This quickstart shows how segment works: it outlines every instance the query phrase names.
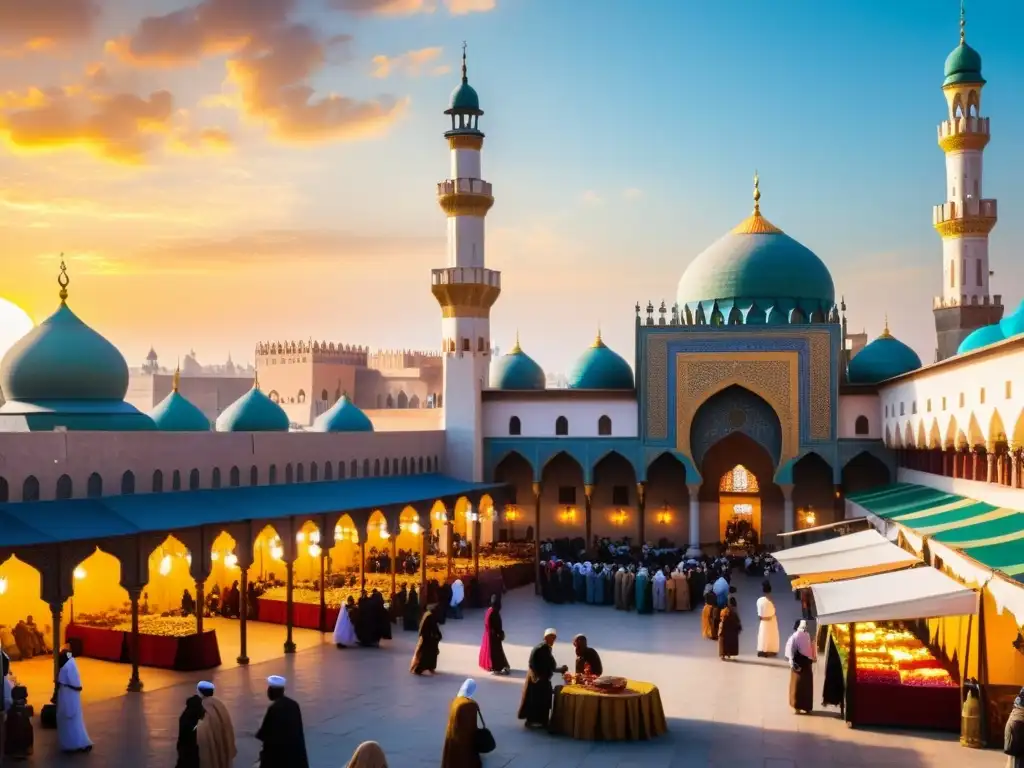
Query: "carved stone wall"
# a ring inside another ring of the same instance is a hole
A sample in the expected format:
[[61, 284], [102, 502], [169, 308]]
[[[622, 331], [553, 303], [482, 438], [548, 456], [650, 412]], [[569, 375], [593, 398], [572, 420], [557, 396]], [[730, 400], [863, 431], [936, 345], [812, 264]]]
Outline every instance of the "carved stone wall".
[[693, 417], [690, 432], [690, 448], [695, 465], [701, 467], [708, 450], [720, 440], [735, 432], [743, 433], [763, 447], [772, 458], [775, 465], [779, 464], [782, 446], [782, 429], [779, 417], [770, 405], [763, 399], [742, 386], [730, 386], [705, 400]]

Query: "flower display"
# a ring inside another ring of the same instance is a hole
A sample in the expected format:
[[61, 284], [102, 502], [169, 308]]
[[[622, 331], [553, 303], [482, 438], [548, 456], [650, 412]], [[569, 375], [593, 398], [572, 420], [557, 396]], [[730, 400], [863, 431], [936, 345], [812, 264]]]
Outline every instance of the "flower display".
[[[908, 630], [896, 625], [881, 625], [871, 622], [857, 623], [856, 640], [856, 680], [861, 683], [896, 685], [905, 685], [917, 687], [956, 687], [957, 683], [925, 644]], [[849, 625], [833, 625], [832, 630], [835, 644], [844, 656], [849, 645]]]

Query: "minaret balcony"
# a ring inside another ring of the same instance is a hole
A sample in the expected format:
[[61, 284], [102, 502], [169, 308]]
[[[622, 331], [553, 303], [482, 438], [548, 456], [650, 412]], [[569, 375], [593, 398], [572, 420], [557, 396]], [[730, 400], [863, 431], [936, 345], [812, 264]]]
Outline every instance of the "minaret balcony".
[[938, 142], [941, 149], [945, 152], [968, 150], [982, 150], [990, 140], [989, 118], [974, 116], [959, 116], [953, 119], [941, 122], [938, 127]]
[[997, 223], [997, 201], [993, 199], [978, 199], [966, 198], [962, 200], [946, 202], [933, 208], [933, 225], [943, 238], [976, 235], [988, 235]]
[[501, 290], [501, 272], [481, 267], [451, 267], [432, 270], [432, 293], [441, 305], [444, 317], [487, 317]]
[[993, 296], [982, 296], [962, 294], [959, 298], [955, 297], [949, 298], [940, 296], [933, 298], [933, 309], [940, 309], [961, 306], [989, 306], [1002, 307], [1002, 296], [997, 294]]
[[476, 216], [484, 216], [493, 205], [494, 201], [491, 184], [480, 179], [464, 178], [448, 179], [437, 184], [438, 203], [449, 216], [465, 215]]

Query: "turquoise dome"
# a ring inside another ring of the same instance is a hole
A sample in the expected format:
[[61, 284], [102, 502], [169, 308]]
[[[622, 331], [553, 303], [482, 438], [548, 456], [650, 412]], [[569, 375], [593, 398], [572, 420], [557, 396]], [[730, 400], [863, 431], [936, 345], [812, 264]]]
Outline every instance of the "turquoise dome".
[[19, 340], [4, 356], [0, 366], [0, 388], [7, 400], [34, 402], [49, 401], [122, 401], [128, 389], [129, 370], [125, 360], [116, 347], [87, 325], [63, 301], [57, 311]]
[[1004, 337], [1008, 339], [1019, 334], [1024, 333], [1024, 302], [1022, 302], [1014, 313], [1002, 319], [999, 324]]
[[546, 388], [546, 376], [542, 368], [530, 356], [523, 352], [517, 339], [513, 348], [506, 354], [499, 357], [492, 362], [490, 369], [490, 388], [504, 390], [542, 390]]
[[474, 88], [469, 85], [467, 81], [462, 81], [453, 91], [451, 95], [449, 108], [451, 111], [468, 112], [476, 112], [480, 111], [480, 104], [478, 95]]
[[290, 425], [289, 418], [282, 408], [259, 389], [259, 384], [255, 383], [252, 389], [225, 409], [216, 420], [216, 430], [222, 432], [241, 432], [288, 431]]
[[597, 338], [588, 350], [582, 354], [573, 367], [568, 376], [568, 386], [572, 389], [596, 389], [611, 390], [634, 389], [633, 371], [625, 359], [606, 346], [599, 333]]
[[915, 351], [891, 335], [887, 326], [881, 336], [865, 346], [850, 362], [848, 368], [848, 381], [853, 384], [873, 384], [908, 373], [921, 367], [922, 363]]
[[313, 431], [324, 432], [373, 432], [374, 428], [371, 421], [362, 410], [348, 399], [347, 395], [344, 395], [328, 410], [317, 417], [312, 426]]
[[963, 354], [1004, 340], [1005, 338], [1001, 325], [998, 323], [974, 329], [960, 344], [956, 354]]
[[799, 308], [806, 319], [818, 311], [825, 317], [835, 304], [835, 289], [829, 270], [813, 252], [781, 231], [762, 216], [756, 203], [760, 194], [755, 187], [755, 210], [751, 216], [696, 257], [688, 266], [678, 284], [677, 299], [680, 306], [686, 306], [693, 312], [701, 306], [709, 323], [715, 310], [722, 312], [726, 323], [733, 305], [744, 312], [755, 303], [761, 311], [774, 307], [781, 312]]
[[202, 411], [179, 392], [179, 375], [176, 371], [172, 392], [166, 397], [151, 411], [150, 415], [158, 430], [173, 432], [201, 432], [210, 431], [211, 427], [210, 423]]
[[964, 42], [962, 42], [948, 55], [945, 62], [943, 87], [964, 83], [972, 83], [982, 84], [986, 82], [982, 76], [982, 63], [980, 54]]

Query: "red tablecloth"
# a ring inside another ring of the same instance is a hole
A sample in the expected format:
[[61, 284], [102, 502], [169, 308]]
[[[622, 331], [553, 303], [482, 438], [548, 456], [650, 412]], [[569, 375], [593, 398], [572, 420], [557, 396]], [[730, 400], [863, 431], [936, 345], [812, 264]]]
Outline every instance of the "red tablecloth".
[[[139, 633], [139, 665], [143, 666], [188, 671], [208, 669], [219, 666], [221, 662], [216, 632], [212, 630], [199, 635], [194, 634], [182, 637], [157, 636]], [[134, 650], [129, 632], [71, 624], [66, 629], [65, 638], [69, 643], [73, 638], [81, 642], [81, 656], [91, 658], [120, 662], [131, 662]]]
[[853, 725], [882, 726], [899, 728], [939, 730], [960, 733], [961, 704], [959, 687], [925, 687], [868, 683], [856, 683], [854, 690], [855, 699]]
[[[320, 608], [318, 604], [301, 603], [295, 602], [293, 606], [293, 627], [320, 630]], [[287, 601], [271, 600], [258, 598], [258, 621], [285, 625], [287, 621]], [[337, 620], [340, 607], [327, 605], [326, 610], [326, 630], [332, 630]]]
[[75, 624], [69, 624], [65, 631], [65, 640], [69, 644], [76, 640], [81, 644], [81, 656], [97, 659], [120, 662], [126, 658], [126, 632]]

